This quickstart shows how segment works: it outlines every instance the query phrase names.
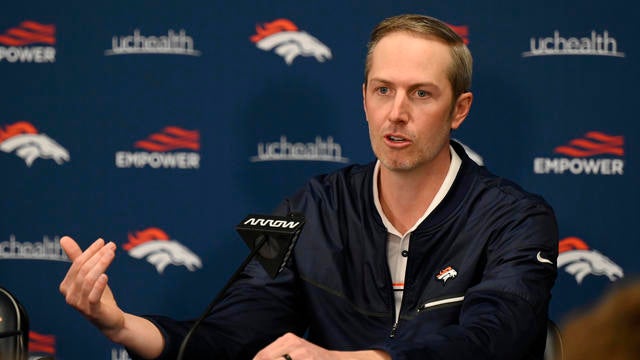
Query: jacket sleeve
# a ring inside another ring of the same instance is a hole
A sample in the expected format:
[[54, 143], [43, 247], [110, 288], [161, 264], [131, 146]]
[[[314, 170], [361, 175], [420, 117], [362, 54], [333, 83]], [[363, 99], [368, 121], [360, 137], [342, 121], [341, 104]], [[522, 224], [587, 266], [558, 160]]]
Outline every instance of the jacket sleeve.
[[457, 324], [447, 326], [434, 333], [414, 337], [411, 342], [387, 340], [382, 348], [391, 354], [394, 360], [433, 359], [490, 359], [494, 360], [543, 359], [548, 318], [548, 307], [557, 273], [558, 238], [556, 220], [551, 208], [543, 204], [535, 203], [525, 208], [516, 207], [510, 219], [487, 244], [485, 255], [486, 262], [480, 281], [465, 293]]

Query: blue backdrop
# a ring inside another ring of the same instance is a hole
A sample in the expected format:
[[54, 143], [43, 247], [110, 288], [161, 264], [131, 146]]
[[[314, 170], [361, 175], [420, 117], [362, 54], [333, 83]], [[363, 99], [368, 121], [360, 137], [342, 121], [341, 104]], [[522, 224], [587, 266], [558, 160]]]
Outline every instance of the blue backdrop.
[[[249, 251], [233, 228], [248, 213], [268, 212], [309, 177], [351, 163], [372, 161], [361, 96], [366, 41], [373, 26], [384, 17], [405, 12], [425, 13], [446, 21], [467, 40], [474, 57], [474, 102], [470, 116], [454, 136], [479, 154], [488, 168], [547, 198], [557, 212], [561, 239], [558, 280], [552, 294], [551, 317], [556, 321], [596, 299], [618, 280], [638, 275], [640, 246], [631, 225], [637, 220], [639, 132], [634, 90], [639, 80], [637, 6], [621, 0], [601, 1], [472, 2], [406, 1], [400, 4], [383, 1], [237, 1], [229, 2], [193, 1], [28, 2], [5, 4], [0, 15], [0, 162], [2, 191], [0, 209], [0, 284], [16, 294], [31, 317], [31, 353], [65, 359], [127, 359], [124, 349], [107, 341], [64, 301], [57, 288], [70, 264], [58, 246], [61, 235], [71, 235], [85, 247], [99, 236], [118, 244], [117, 258], [109, 271], [110, 283], [123, 309], [136, 313], [161, 313], [180, 318], [197, 317]], [[142, 245], [156, 243], [156, 256], [151, 258]]]

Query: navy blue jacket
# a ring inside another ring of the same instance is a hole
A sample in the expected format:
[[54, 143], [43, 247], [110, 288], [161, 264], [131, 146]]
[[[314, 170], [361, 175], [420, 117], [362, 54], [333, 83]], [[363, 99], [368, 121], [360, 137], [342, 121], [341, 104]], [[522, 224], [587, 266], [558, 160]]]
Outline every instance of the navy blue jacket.
[[[250, 359], [262, 348], [286, 332], [294, 332], [323, 347], [336, 350], [382, 349], [391, 354], [393, 359], [475, 359], [543, 359], [549, 302], [555, 278], [558, 247], [557, 225], [552, 208], [541, 198], [526, 192], [514, 183], [495, 176], [469, 159], [460, 145], [451, 142], [463, 163], [449, 193], [411, 235], [403, 300], [398, 323], [395, 322], [394, 298], [390, 273], [387, 263], [387, 232], [375, 207], [372, 186], [374, 164], [350, 166], [336, 172], [311, 179], [302, 190], [283, 202], [277, 213], [299, 212], [305, 215], [306, 222], [295, 249], [292, 262], [275, 280], [271, 279], [257, 262], [252, 263], [190, 340], [186, 359]], [[167, 341], [161, 359], [174, 359], [182, 339], [191, 324], [156, 316], [149, 318], [159, 326]]]

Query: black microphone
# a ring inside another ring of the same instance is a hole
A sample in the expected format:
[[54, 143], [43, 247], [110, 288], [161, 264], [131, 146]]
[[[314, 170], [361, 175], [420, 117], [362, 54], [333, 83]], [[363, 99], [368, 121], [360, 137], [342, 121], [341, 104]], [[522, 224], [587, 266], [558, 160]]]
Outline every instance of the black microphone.
[[274, 278], [284, 269], [292, 253], [305, 221], [304, 215], [297, 213], [291, 213], [287, 216], [249, 214], [235, 228], [251, 251], [235, 272], [229, 279], [224, 287], [211, 302], [201, 316], [197, 319], [189, 330], [182, 342], [176, 360], [182, 360], [184, 355], [187, 343], [197, 328], [221, 299], [234, 282], [238, 279], [246, 267], [256, 257], [267, 273]]

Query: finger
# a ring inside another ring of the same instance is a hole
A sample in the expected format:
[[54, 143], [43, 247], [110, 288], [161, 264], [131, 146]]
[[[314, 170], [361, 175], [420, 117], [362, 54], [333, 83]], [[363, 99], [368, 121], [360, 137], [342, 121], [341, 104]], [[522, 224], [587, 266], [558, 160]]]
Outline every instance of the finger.
[[271, 359], [275, 359], [282, 356], [283, 354], [287, 353], [287, 350], [291, 350], [295, 347], [291, 344], [293, 334], [288, 333], [280, 337], [257, 353], [253, 360]]
[[60, 244], [62, 248], [71, 261], [72, 261], [82, 254], [82, 250], [74, 239], [68, 236], [63, 236], [60, 240]]
[[113, 247], [114, 243], [110, 243], [100, 252], [100, 256], [95, 266], [93, 266], [87, 274], [85, 280], [85, 286], [88, 292], [87, 298], [90, 304], [98, 303], [107, 284], [107, 277], [105, 273], [115, 257], [115, 253]]
[[92, 289], [88, 297], [88, 301], [94, 309], [96, 305], [99, 304], [100, 300], [108, 282], [108, 276], [102, 272], [96, 280]]
[[[104, 245], [104, 239], [98, 239], [88, 248], [81, 255], [76, 257], [67, 273], [60, 287], [62, 293], [67, 297], [72, 296], [66, 300], [71, 303], [77, 301], [77, 296], [84, 297], [90, 292], [91, 288], [87, 283], [87, 276], [98, 262], [102, 255], [101, 251], [108, 251], [113, 252], [115, 249], [115, 244], [111, 243]], [[105, 267], [98, 270], [98, 272], [104, 272], [107, 268]], [[94, 274], [93, 277], [96, 278], [100, 274]]]
[[96, 281], [101, 274], [105, 273], [115, 256], [115, 244], [111, 242], [101, 248], [92, 256], [78, 269], [77, 278], [79, 284], [81, 284], [83, 294], [87, 296], [92, 290]]
[[82, 251], [78, 245], [71, 237], [65, 236], [60, 241], [61, 246], [67, 255], [72, 261], [71, 265], [59, 287], [61, 293], [66, 296], [69, 291], [73, 288], [73, 284], [79, 270], [84, 263], [84, 259], [86, 258], [86, 254], [90, 252], [95, 253], [104, 241], [101, 239], [96, 240], [84, 253]]

